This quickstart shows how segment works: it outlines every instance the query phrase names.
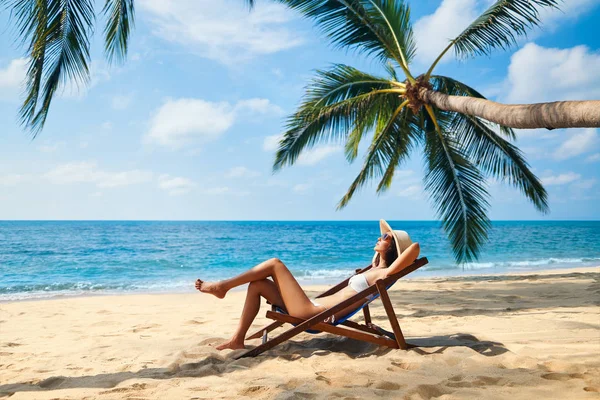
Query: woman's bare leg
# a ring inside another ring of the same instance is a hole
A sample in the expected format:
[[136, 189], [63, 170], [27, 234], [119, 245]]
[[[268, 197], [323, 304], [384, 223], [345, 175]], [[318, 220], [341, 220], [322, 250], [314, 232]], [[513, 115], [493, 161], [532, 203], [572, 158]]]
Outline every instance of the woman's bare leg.
[[202, 292], [212, 294], [222, 299], [230, 289], [251, 282], [272, 278], [281, 296], [288, 313], [299, 318], [305, 318], [313, 316], [319, 312], [323, 311], [323, 307], [317, 307], [312, 304], [296, 280], [286, 266], [278, 258], [273, 258], [259, 264], [247, 271], [233, 278], [217, 282], [206, 282], [199, 280], [196, 281], [196, 288]]
[[275, 283], [267, 279], [250, 282], [241, 317], [237, 328], [230, 340], [216, 347], [217, 350], [230, 349], [240, 349], [244, 348], [244, 340], [246, 335], [260, 308], [261, 297], [265, 298], [272, 304], [279, 306], [283, 306], [283, 301]]

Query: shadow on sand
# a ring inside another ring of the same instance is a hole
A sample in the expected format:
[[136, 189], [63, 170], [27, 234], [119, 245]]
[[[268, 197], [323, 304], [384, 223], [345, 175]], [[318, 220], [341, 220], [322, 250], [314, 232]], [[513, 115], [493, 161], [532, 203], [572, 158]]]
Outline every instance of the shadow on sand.
[[[277, 357], [290, 361], [305, 358], [322, 356], [332, 353], [343, 353], [352, 358], [363, 358], [373, 355], [380, 356], [396, 350], [382, 347], [369, 343], [347, 338], [339, 338], [329, 335], [300, 342], [290, 341], [283, 344], [259, 357], [234, 360], [233, 358], [239, 351], [230, 352], [226, 357], [212, 353], [200, 361], [188, 363], [174, 363], [167, 367], [159, 368], [146, 368], [134, 372], [130, 371], [73, 377], [57, 376], [48, 378], [36, 383], [29, 382], [13, 383], [0, 385], [0, 397], [9, 397], [18, 392], [48, 391], [52, 390], [78, 388], [91, 388], [110, 389], [129, 379], [165, 379], [191, 377], [220, 376], [243, 368], [254, 367], [267, 360]], [[423, 355], [430, 354], [439, 354], [451, 347], [467, 347], [485, 356], [496, 356], [509, 351], [500, 343], [488, 341], [480, 341], [474, 336], [467, 334], [450, 335], [421, 338], [412, 338], [407, 341], [413, 346], [409, 350]], [[426, 348], [437, 348], [429, 353]]]

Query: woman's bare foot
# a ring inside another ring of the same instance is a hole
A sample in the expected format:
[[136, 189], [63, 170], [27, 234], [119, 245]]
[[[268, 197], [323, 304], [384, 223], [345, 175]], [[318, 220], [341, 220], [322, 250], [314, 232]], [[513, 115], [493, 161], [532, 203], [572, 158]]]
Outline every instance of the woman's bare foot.
[[211, 294], [221, 299], [225, 297], [227, 290], [223, 288], [220, 282], [207, 282], [197, 279], [195, 283], [195, 288], [201, 292]]
[[215, 347], [218, 350], [230, 349], [234, 350], [239, 349], [245, 349], [244, 343], [243, 342], [239, 342], [233, 339], [230, 339], [230, 340], [220, 345]]

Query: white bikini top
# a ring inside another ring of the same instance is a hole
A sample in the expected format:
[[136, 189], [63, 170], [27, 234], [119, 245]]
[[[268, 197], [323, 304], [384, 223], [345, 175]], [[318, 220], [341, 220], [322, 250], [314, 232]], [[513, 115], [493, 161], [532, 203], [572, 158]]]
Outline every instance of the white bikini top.
[[369, 285], [366, 278], [363, 274], [358, 274], [353, 276], [349, 279], [348, 286], [355, 290], [358, 293], [362, 291], [368, 289]]

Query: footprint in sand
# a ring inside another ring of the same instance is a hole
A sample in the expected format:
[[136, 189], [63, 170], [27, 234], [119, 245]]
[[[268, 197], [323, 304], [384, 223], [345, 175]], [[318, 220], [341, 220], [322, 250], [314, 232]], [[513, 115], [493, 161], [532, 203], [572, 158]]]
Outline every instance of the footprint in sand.
[[400, 390], [402, 387], [402, 385], [393, 382], [387, 381], [381, 381], [374, 385], [374, 388], [384, 390], [391, 391]]
[[414, 370], [419, 368], [419, 365], [418, 365], [414, 363], [401, 362], [393, 361], [391, 362], [392, 366], [405, 370]]
[[205, 323], [205, 321], [190, 320], [185, 323], [185, 324], [190, 325], [200, 325]]
[[21, 346], [24, 344], [12, 342], [9, 342], [7, 343], [2, 346], [7, 347], [16, 347]]
[[541, 376], [543, 379], [559, 381], [566, 381], [572, 379], [582, 379], [585, 377], [581, 374], [575, 373], [567, 374], [569, 373], [548, 373]]
[[261, 397], [265, 395], [270, 390], [268, 387], [264, 386], [254, 385], [256, 386], [251, 386], [241, 390], [237, 392], [239, 396], [257, 397]]
[[[109, 390], [100, 392], [99, 394], [104, 394], [121, 393], [134, 392], [141, 391], [145, 389], [146, 389], [147, 385], [146, 383], [136, 383], [132, 385], [132, 386], [120, 388], [116, 388]], [[128, 398], [131, 399], [130, 395]]]
[[131, 331], [134, 333], [162, 326], [158, 324], [149, 324], [147, 325], [139, 325], [133, 327], [135, 328]]

